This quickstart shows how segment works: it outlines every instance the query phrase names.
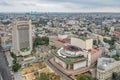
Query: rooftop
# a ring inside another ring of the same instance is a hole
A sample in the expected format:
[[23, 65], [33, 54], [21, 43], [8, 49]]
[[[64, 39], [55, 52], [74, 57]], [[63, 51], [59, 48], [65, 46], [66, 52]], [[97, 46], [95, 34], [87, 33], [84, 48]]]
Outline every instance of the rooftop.
[[100, 50], [96, 47], [98, 46], [93, 46], [93, 48], [87, 51], [92, 54], [93, 54], [97, 52], [98, 51]]
[[[61, 57], [55, 50], [54, 54], [56, 57], [69, 64], [70, 62], [70, 64], [73, 63], [80, 62], [81, 61], [85, 61], [87, 59], [82, 55], [74, 55], [73, 53], [73, 55], [65, 53], [66, 52], [62, 52], [61, 56], [62, 55]], [[58, 51], [59, 51], [59, 50], [58, 49]], [[66, 57], [63, 57], [64, 56]]]
[[59, 56], [66, 57], [73, 57], [71, 58], [75, 57], [73, 58], [77, 57], [82, 56], [80, 53], [80, 49], [79, 51], [75, 51], [65, 50], [64, 48], [60, 48], [57, 52]]
[[[117, 61], [112, 58], [107, 58], [103, 57], [98, 59], [97, 70], [101, 72], [106, 72], [104, 71], [110, 70], [119, 65], [120, 65], [120, 61]], [[116, 66], [116, 64], [117, 64], [117, 65]]]
[[113, 31], [114, 34], [119, 34], [120, 36], [120, 31]]
[[67, 38], [63, 39], [57, 38], [57, 41], [64, 43], [70, 43], [70, 39]]
[[69, 51], [74, 52], [82, 51], [83, 50], [78, 47], [71, 45], [66, 45], [68, 46], [64, 46], [64, 49]]
[[8, 43], [10, 44], [1, 44], [2, 48], [12, 47], [12, 43]]

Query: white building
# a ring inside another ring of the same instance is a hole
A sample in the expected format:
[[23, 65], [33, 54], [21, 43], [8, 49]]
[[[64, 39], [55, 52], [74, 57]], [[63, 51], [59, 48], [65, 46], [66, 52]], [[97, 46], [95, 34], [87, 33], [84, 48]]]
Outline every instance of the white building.
[[120, 41], [116, 42], [115, 41], [116, 52], [120, 57]]
[[105, 58], [103, 57], [98, 59], [97, 68], [97, 79], [100, 80], [105, 80], [112, 77], [112, 73], [114, 72], [119, 73], [120, 71], [120, 61], [116, 61], [112, 58]]
[[118, 42], [115, 42], [115, 46], [117, 50], [120, 49], [120, 41], [116, 41]]
[[63, 39], [68, 38], [68, 35], [60, 35], [59, 33], [58, 37], [59, 39]]
[[98, 57], [100, 57], [102, 53], [102, 50], [98, 48], [95, 46], [93, 46], [93, 39], [86, 39], [84, 40], [76, 38], [71, 38], [71, 43], [67, 45], [64, 46], [57, 51], [57, 57], [56, 55], [54, 61], [63, 67], [63, 68], [68, 69], [75, 70], [81, 68], [89, 67], [97, 61]]
[[71, 38], [71, 45], [77, 46], [78, 47], [82, 49], [86, 49], [87, 50], [92, 49], [93, 45], [93, 39], [87, 38], [83, 39], [77, 38]]

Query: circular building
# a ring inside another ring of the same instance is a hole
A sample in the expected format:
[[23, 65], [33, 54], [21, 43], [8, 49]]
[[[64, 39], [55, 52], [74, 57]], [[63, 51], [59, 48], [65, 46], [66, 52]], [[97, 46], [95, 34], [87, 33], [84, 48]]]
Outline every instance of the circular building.
[[65, 46], [58, 50], [58, 52], [59, 56], [66, 57], [78, 57], [82, 56], [83, 52], [81, 51], [83, 50], [78, 47], [72, 45], [68, 45], [66, 46]]

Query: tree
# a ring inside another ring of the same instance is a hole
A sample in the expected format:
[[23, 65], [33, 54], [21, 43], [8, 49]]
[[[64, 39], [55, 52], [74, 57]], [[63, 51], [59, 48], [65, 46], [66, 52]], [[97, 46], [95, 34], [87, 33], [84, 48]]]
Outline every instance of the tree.
[[97, 40], [93, 40], [93, 45], [97, 45]]
[[43, 37], [41, 37], [37, 36], [33, 42], [33, 48], [37, 47], [39, 45], [49, 45], [49, 38], [45, 36]]
[[13, 63], [14, 65], [17, 61], [18, 60], [13, 59]]
[[51, 48], [52, 49], [56, 49], [56, 46], [52, 45]]
[[92, 80], [92, 76], [88, 75], [80, 74], [82, 75], [78, 75], [77, 78], [77, 80]]
[[41, 37], [37, 36], [33, 42], [33, 48], [38, 47], [36, 46], [40, 45], [41, 41], [42, 41]]
[[119, 60], [119, 55], [114, 55], [111, 57], [115, 59], [115, 60]]
[[10, 52], [11, 57], [16, 60], [17, 60], [17, 56], [12, 52]]
[[112, 38], [110, 42], [111, 45], [114, 45], [116, 40]]
[[45, 73], [40, 73], [40, 79], [38, 80], [50, 80], [49, 77], [50, 76]]
[[17, 72], [21, 67], [22, 66], [18, 63], [16, 63], [12, 66], [12, 70], [15, 72]]
[[109, 40], [105, 38], [104, 37], [103, 41], [111, 45], [112, 47], [114, 45], [116, 40], [112, 38], [113, 39]]
[[108, 27], [104, 27], [105, 32], [109, 32], [110, 30]]
[[112, 75], [112, 79], [114, 79], [115, 80], [118, 75], [116, 72], [113, 72]]
[[12, 69], [15, 73], [16, 72], [21, 68], [21, 64], [17, 63], [17, 56], [12, 52], [10, 52], [11, 55], [13, 59], [13, 64]]
[[42, 37], [42, 41], [44, 41], [46, 45], [49, 45], [49, 38], [45, 36], [46, 37]]

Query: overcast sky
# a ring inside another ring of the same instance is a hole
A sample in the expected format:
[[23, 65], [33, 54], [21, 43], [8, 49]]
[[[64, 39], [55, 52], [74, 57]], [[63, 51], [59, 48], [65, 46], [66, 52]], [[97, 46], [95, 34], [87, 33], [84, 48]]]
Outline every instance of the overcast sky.
[[0, 0], [0, 12], [28, 12], [32, 11], [43, 12], [120, 12], [120, 0]]

